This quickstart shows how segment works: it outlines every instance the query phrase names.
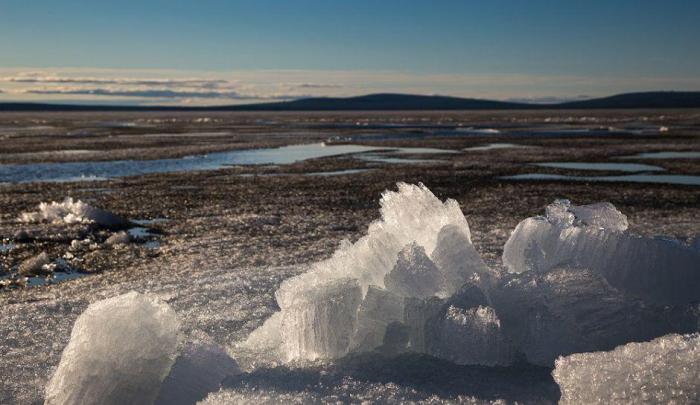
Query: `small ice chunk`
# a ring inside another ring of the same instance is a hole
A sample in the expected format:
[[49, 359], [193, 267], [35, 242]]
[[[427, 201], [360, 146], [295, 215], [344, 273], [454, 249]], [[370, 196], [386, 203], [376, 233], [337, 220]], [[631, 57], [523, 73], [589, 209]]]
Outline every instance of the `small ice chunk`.
[[281, 323], [284, 357], [288, 360], [299, 359], [310, 360], [339, 358], [348, 353], [350, 349], [351, 339], [356, 328], [357, 320], [357, 314], [362, 298], [362, 290], [357, 280], [348, 278], [342, 278], [317, 286], [315, 290], [297, 296], [289, 307], [283, 309]]
[[108, 246], [114, 246], [127, 244], [130, 242], [130, 238], [129, 234], [125, 231], [121, 231], [113, 234], [105, 240], [104, 244]]
[[399, 253], [397, 262], [391, 271], [385, 276], [384, 283], [388, 290], [399, 295], [409, 297], [425, 298], [437, 295], [446, 290], [446, 281], [445, 276], [425, 253], [425, 249], [414, 242], [412, 242], [404, 247]]
[[179, 322], [173, 310], [166, 304], [151, 296], [132, 292], [123, 295], [93, 303], [79, 316], [74, 325], [69, 342], [63, 352], [60, 363], [46, 388], [46, 404], [152, 404], [159, 392], [161, 384], [176, 359], [179, 336]]
[[38, 211], [21, 213], [19, 220], [23, 222], [47, 222], [57, 224], [92, 223], [108, 228], [119, 228], [128, 225], [128, 221], [121, 217], [108, 211], [93, 207], [79, 200], [74, 200], [70, 197], [66, 197], [61, 203], [55, 202], [48, 203], [44, 202], [40, 203], [38, 207]]
[[571, 204], [570, 200], [560, 199], [546, 207], [546, 217], [552, 223], [563, 227], [583, 225], [592, 226], [612, 231], [625, 231], [628, 227], [628, 222], [627, 217], [618, 210], [610, 202], [604, 202], [587, 205], [576, 206]]
[[570, 206], [570, 210], [575, 216], [576, 220], [585, 225], [593, 226], [612, 231], [626, 231], [629, 225], [627, 217], [623, 214], [612, 204], [608, 202], [602, 202], [588, 205], [574, 206]]
[[500, 321], [494, 308], [481, 306], [469, 308], [459, 308], [449, 304], [442, 314], [434, 319], [430, 320], [426, 326], [427, 340], [426, 344], [428, 354], [463, 365], [474, 364], [493, 366], [498, 365], [510, 365], [513, 360], [513, 349], [503, 335]]
[[242, 373], [236, 362], [219, 346], [212, 344], [197, 344], [189, 343], [177, 358], [168, 375], [162, 384], [155, 405], [180, 405], [193, 404], [205, 398], [208, 394], [219, 390], [222, 382], [226, 377], [237, 375]]
[[50, 263], [50, 258], [46, 252], [43, 252], [38, 255], [25, 260], [19, 265], [18, 270], [19, 274], [24, 275], [38, 275], [52, 272], [47, 267]]
[[556, 367], [552, 374], [559, 385], [562, 393], [560, 404], [609, 404], [614, 403], [637, 404], [696, 404], [700, 402], [700, 334], [687, 335], [669, 335], [644, 343], [630, 343], [608, 352], [581, 353], [559, 358], [556, 362]]
[[[559, 266], [585, 268], [603, 276], [610, 285], [635, 297], [662, 304], [684, 304], [700, 300], [700, 251], [683, 244], [663, 239], [643, 237], [619, 231], [626, 227], [626, 220], [616, 215], [613, 206], [601, 205], [582, 207], [597, 214], [586, 213], [579, 222], [571, 224], [562, 219], [562, 203], [557, 202], [548, 208], [548, 217], [529, 218], [519, 223], [504, 246], [503, 261], [510, 272], [534, 271], [544, 273]], [[568, 212], [579, 212], [581, 207], [568, 206]], [[559, 213], [552, 215], [551, 210]]]

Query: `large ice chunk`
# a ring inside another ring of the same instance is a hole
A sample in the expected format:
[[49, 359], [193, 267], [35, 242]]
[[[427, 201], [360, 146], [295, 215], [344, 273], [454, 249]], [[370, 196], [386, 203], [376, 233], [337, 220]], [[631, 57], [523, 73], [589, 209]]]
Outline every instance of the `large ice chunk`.
[[449, 199], [443, 203], [424, 185], [413, 185], [398, 183], [398, 192], [388, 191], [384, 192], [380, 202], [382, 219], [370, 224], [367, 235], [353, 244], [344, 242], [331, 258], [314, 265], [308, 272], [284, 281], [275, 294], [280, 307], [285, 307], [287, 302], [302, 291], [312, 289], [317, 285], [334, 278], [351, 277], [360, 281], [363, 291], [370, 285], [384, 286], [384, 277], [395, 266], [398, 252], [408, 244], [414, 242], [428, 252], [434, 251], [437, 244], [438, 234], [445, 225], [455, 225], [466, 237], [471, 244], [469, 226], [457, 202]]
[[668, 308], [631, 299], [610, 286], [601, 276], [585, 269], [557, 268], [545, 274], [531, 272], [505, 276], [491, 292], [492, 305], [496, 309], [504, 332], [530, 363], [550, 367], [558, 356], [587, 351], [609, 350], [619, 345], [632, 341], [643, 341], [674, 332], [688, 333], [697, 329], [697, 316], [683, 308]]
[[664, 304], [684, 304], [700, 300], [700, 251], [678, 242], [665, 239], [641, 237], [627, 232], [620, 232], [627, 227], [627, 220], [610, 205], [600, 204], [593, 206], [575, 207], [559, 201], [548, 207], [546, 217], [529, 218], [519, 223], [504, 247], [503, 260], [509, 271], [516, 273], [531, 271], [543, 273], [560, 266], [585, 268], [603, 276], [610, 285], [630, 295], [652, 302]]
[[119, 228], [128, 225], [128, 221], [121, 217], [108, 211], [93, 207], [80, 200], [74, 200], [70, 197], [66, 197], [61, 203], [55, 202], [48, 203], [44, 202], [40, 203], [37, 211], [22, 213], [19, 218], [21, 222], [46, 222], [58, 224], [90, 223], [94, 223], [107, 228]]
[[148, 295], [132, 292], [97, 302], [89, 306], [77, 319], [72, 330], [71, 338], [62, 355], [61, 360], [46, 389], [46, 404], [152, 404], [159, 392], [161, 383], [168, 373], [176, 358], [179, 338], [179, 322], [173, 310], [166, 304]]
[[666, 335], [647, 343], [630, 343], [609, 352], [581, 353], [557, 359], [553, 375], [562, 392], [560, 404], [609, 404], [614, 403], [637, 404], [696, 404], [700, 402], [700, 334], [682, 335]]
[[[448, 200], [443, 203], [424, 186], [398, 183], [398, 192], [385, 191], [381, 200], [381, 219], [370, 224], [367, 235], [352, 244], [345, 240], [330, 259], [311, 265], [308, 272], [284, 281], [274, 295], [281, 310], [234, 349], [237, 358], [250, 357], [258, 350], [266, 358], [274, 357], [283, 362], [296, 360], [331, 359], [345, 355], [350, 351], [367, 351], [386, 344], [387, 326], [398, 321], [391, 329], [398, 333], [389, 337], [395, 347], [401, 334], [409, 330], [414, 345], [422, 345], [422, 331], [417, 331], [417, 323], [401, 325], [405, 318], [404, 297], [428, 298], [437, 295], [445, 297], [458, 288], [466, 274], [484, 271], [471, 244], [469, 227], [456, 201]], [[442, 269], [435, 265], [425, 252], [433, 252], [446, 267]], [[411, 313], [412, 321], [425, 322], [424, 313]], [[450, 263], [459, 263], [456, 271], [448, 268]], [[458, 235], [458, 240], [452, 241], [449, 235]], [[376, 309], [377, 302], [388, 307]], [[459, 251], [450, 252], [452, 246]], [[365, 304], [360, 308], [364, 296]]]
[[446, 290], [446, 280], [444, 275], [426, 254], [424, 248], [414, 242], [405, 246], [398, 254], [398, 260], [392, 271], [387, 274], [384, 279], [384, 284], [388, 290], [401, 296], [410, 297], [425, 298], [438, 295]]

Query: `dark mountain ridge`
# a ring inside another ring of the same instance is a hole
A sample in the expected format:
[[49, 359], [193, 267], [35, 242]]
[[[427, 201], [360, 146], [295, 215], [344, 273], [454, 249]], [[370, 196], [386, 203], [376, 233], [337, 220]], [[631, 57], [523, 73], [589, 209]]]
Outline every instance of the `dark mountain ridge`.
[[35, 103], [18, 103], [12, 102], [0, 103], [0, 111], [326, 111], [437, 110], [512, 110], [516, 109], [533, 110], [560, 109], [628, 109], [661, 108], [700, 108], [700, 91], [655, 91], [650, 92], [626, 93], [607, 97], [552, 104], [537, 104], [432, 95], [420, 95], [384, 93], [342, 98], [334, 97], [315, 97], [279, 102], [238, 105], [191, 107], [155, 106], [98, 105]]

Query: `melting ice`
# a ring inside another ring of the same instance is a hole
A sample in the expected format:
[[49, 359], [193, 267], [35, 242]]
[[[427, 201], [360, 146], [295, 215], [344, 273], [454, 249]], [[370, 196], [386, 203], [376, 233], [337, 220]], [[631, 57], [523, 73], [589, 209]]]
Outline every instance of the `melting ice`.
[[[275, 295], [279, 309], [244, 341], [233, 343], [227, 354], [216, 348], [174, 349], [178, 322], [159, 303], [134, 295], [94, 304], [77, 320], [70, 343], [47, 390], [47, 398], [106, 398], [103, 402], [133, 398], [134, 392], [163, 402], [186, 397], [190, 386], [195, 393], [189, 397], [202, 399], [205, 392], [214, 390], [225, 376], [239, 373], [237, 360], [246, 371], [289, 363], [325, 362], [360, 353], [380, 353], [388, 357], [404, 352], [422, 353], [462, 365], [509, 366], [521, 361], [556, 369], [554, 375], [562, 388], [564, 402], [616, 401], [629, 384], [629, 398], [657, 398], [661, 401], [698, 398], [697, 334], [687, 338], [668, 334], [697, 332], [700, 318], [700, 251], [696, 242], [689, 246], [680, 242], [638, 236], [628, 232], [628, 218], [609, 203], [577, 206], [563, 199], [548, 206], [545, 216], [529, 218], [518, 224], [504, 248], [504, 269], [487, 268], [472, 243], [469, 226], [456, 200], [441, 201], [422, 185], [398, 184], [398, 191], [386, 191], [381, 198], [381, 218], [369, 225], [367, 235], [355, 242], [344, 241], [330, 259], [309, 265], [307, 272], [283, 282]], [[634, 372], [634, 382], [621, 376], [647, 353], [657, 360]], [[135, 348], [130, 340], [136, 335], [159, 336]], [[224, 391], [209, 397], [211, 401], [231, 397]], [[94, 382], [84, 373], [97, 364]], [[676, 371], [684, 373], [676, 384], [670, 378]], [[590, 382], [598, 369], [604, 369], [595, 384]], [[109, 351], [99, 340], [112, 341]], [[133, 359], [127, 366], [115, 358]]]

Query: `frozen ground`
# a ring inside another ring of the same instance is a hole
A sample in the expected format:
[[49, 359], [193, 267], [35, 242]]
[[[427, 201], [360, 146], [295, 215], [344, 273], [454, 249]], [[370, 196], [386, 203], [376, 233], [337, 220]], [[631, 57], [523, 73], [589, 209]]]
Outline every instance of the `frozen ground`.
[[[497, 139], [493, 142], [517, 142], [545, 147], [498, 150], [498, 160], [483, 150], [451, 157], [451, 164], [419, 167], [381, 165], [374, 170], [343, 176], [297, 176], [293, 174], [365, 167], [365, 162], [339, 158], [321, 159], [284, 167], [265, 167], [253, 172], [291, 174], [287, 176], [238, 176], [251, 170], [236, 167], [207, 173], [161, 174], [96, 183], [2, 185], [0, 236], [17, 245], [2, 254], [2, 266], [12, 266], [45, 250], [52, 258], [66, 254], [72, 239], [90, 237], [100, 246], [114, 231], [91, 228], [90, 224], [28, 224], [17, 221], [20, 213], [34, 210], [41, 201], [61, 201], [68, 195], [131, 219], [166, 218], [170, 221], [150, 225], [159, 232], [160, 247], [154, 250], [135, 242], [116, 248], [81, 249], [82, 269], [96, 274], [50, 286], [0, 292], [0, 403], [42, 403], [46, 385], [70, 336], [72, 325], [90, 303], [134, 290], [154, 294], [174, 308], [186, 339], [225, 345], [245, 338], [278, 309], [273, 294], [283, 281], [306, 270], [305, 264], [329, 257], [343, 237], [357, 240], [378, 215], [377, 201], [382, 189], [393, 188], [396, 181], [423, 182], [441, 198], [454, 197], [469, 220], [473, 243], [489, 265], [500, 266], [501, 247], [520, 220], [541, 213], [546, 205], [563, 196], [581, 204], [608, 200], [628, 216], [631, 230], [645, 235], [664, 234], [687, 241], [700, 231], [700, 190], [687, 186], [545, 182], [507, 182], [497, 177], [523, 172], [522, 163], [579, 160], [589, 162], [606, 155], [630, 155], [638, 152], [697, 149], [693, 117], [683, 120], [684, 135], [645, 138], [617, 137], [602, 140], [582, 137], [561, 141], [555, 138]], [[392, 359], [360, 354], [331, 365], [297, 366], [293, 364], [261, 369], [226, 381], [226, 390], [208, 400], [261, 402], [383, 401], [470, 402], [503, 400], [536, 403], [556, 402], [561, 394], [548, 369], [523, 364], [509, 367], [459, 366], [425, 355], [405, 354]], [[396, 145], [460, 149], [492, 142], [481, 134], [473, 139], [432, 137], [389, 142]], [[677, 173], [700, 175], [696, 160], [644, 161]], [[24, 138], [16, 145], [11, 134], [4, 144], [14, 151], [39, 144]], [[214, 136], [205, 135], [195, 148], [219, 150]], [[308, 135], [310, 140], [325, 138], [337, 130], [324, 127]], [[12, 238], [19, 229], [26, 229], [36, 238], [21, 243]], [[511, 122], [532, 124], [532, 116], [515, 116]], [[170, 152], [157, 150], [150, 155], [142, 150], [143, 156], [168, 157]], [[195, 144], [182, 141], [187, 155]], [[105, 153], [110, 160], [128, 152]], [[604, 118], [624, 123], [624, 116]], [[84, 140], [71, 140], [76, 150]], [[132, 134], [133, 141], [149, 142]], [[556, 119], [566, 123], [566, 115]]]

